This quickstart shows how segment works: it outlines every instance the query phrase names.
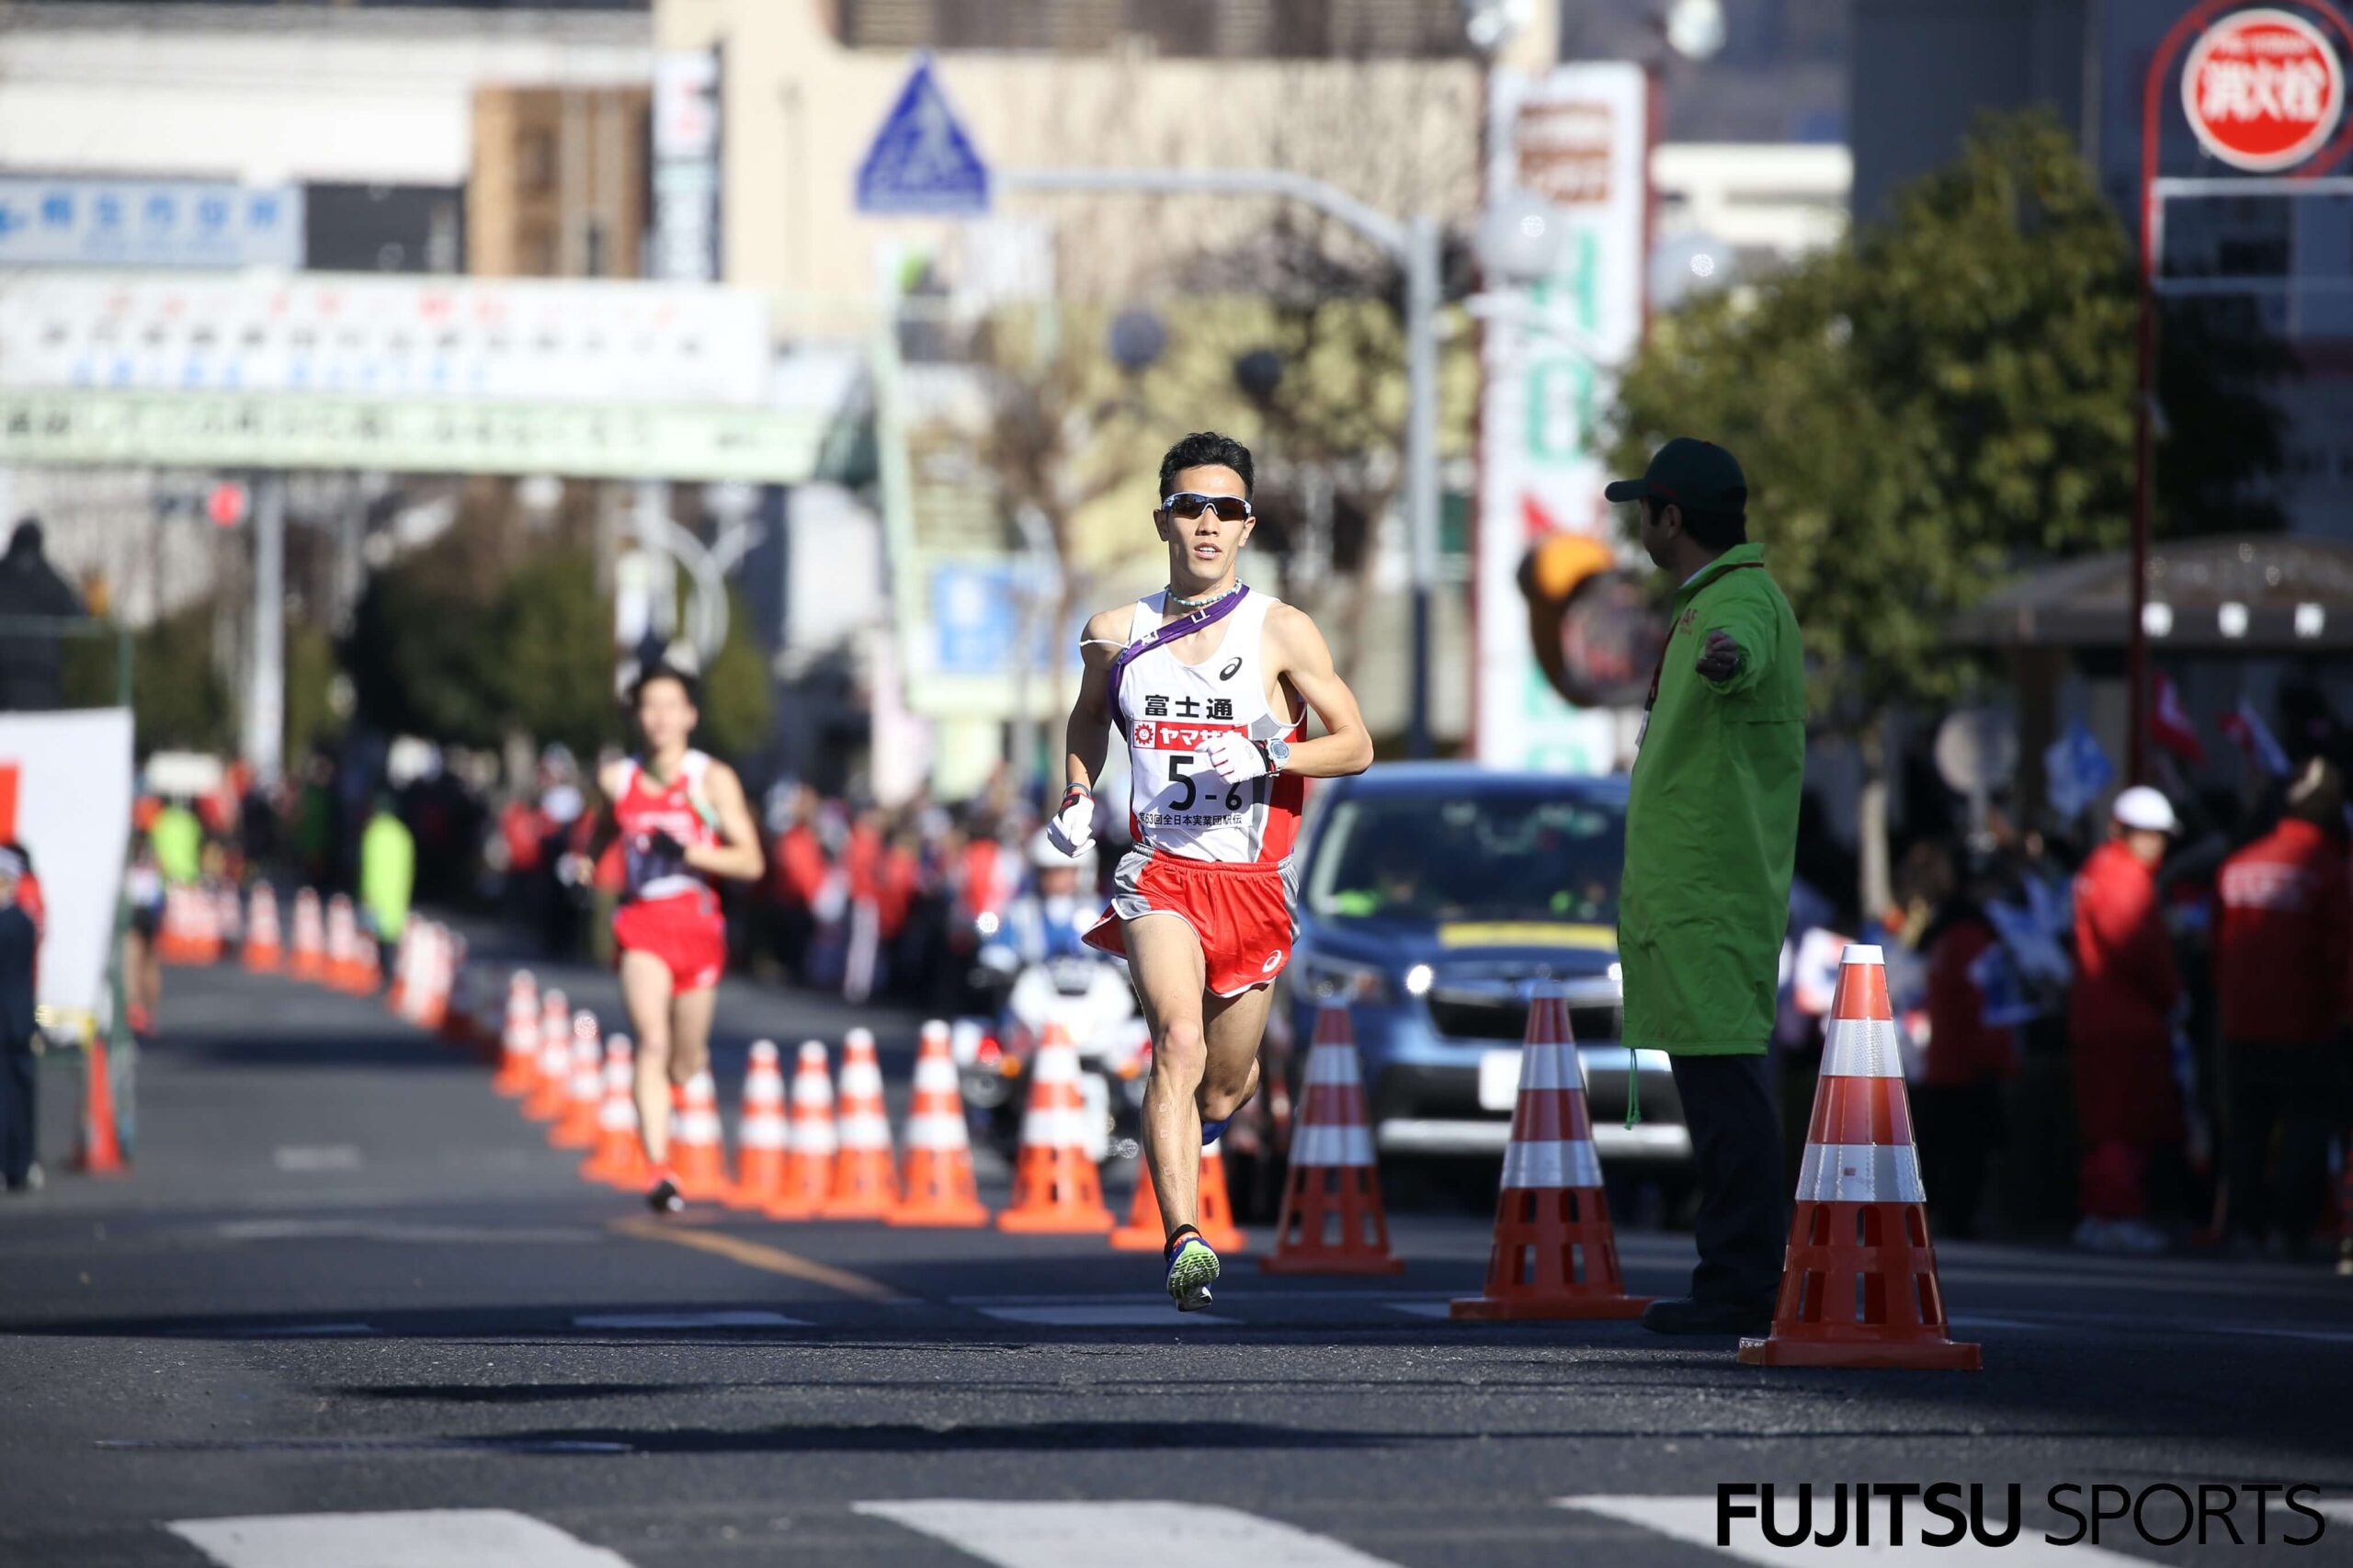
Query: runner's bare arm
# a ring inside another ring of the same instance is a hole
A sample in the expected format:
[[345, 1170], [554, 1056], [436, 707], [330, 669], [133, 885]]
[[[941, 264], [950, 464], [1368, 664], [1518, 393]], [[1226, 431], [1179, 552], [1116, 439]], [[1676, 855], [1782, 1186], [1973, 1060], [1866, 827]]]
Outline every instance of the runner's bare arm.
[[1089, 619], [1082, 637], [1083, 678], [1066, 726], [1066, 784], [1091, 788], [1103, 771], [1112, 719], [1108, 671], [1122, 643], [1121, 634], [1124, 610], [1100, 612]]
[[1364, 772], [1373, 759], [1373, 745], [1353, 693], [1337, 674], [1325, 640], [1308, 615], [1287, 604], [1270, 608], [1265, 626], [1265, 647], [1275, 675], [1287, 678], [1325, 726], [1327, 734], [1295, 744], [1283, 771], [1305, 777], [1339, 777]]
[[731, 767], [714, 760], [705, 772], [705, 785], [711, 805], [719, 819], [718, 831], [722, 842], [715, 846], [687, 846], [683, 858], [689, 869], [712, 876], [739, 881], [757, 880], [765, 866], [758, 836], [740, 779]]

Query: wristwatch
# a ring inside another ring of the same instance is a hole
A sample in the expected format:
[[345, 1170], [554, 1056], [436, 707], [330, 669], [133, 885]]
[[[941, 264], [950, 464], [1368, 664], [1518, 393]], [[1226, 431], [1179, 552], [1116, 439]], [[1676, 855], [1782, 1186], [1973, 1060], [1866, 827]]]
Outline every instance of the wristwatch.
[[1290, 743], [1284, 739], [1279, 737], [1256, 742], [1258, 749], [1271, 774], [1280, 774], [1289, 765], [1292, 749]]

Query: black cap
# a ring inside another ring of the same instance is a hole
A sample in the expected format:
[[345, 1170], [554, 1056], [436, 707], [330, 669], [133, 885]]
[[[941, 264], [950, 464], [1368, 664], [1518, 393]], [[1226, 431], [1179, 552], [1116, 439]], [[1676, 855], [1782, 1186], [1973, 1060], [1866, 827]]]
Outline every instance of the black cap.
[[1745, 512], [1746, 497], [1745, 477], [1730, 451], [1712, 443], [1688, 437], [1671, 438], [1653, 457], [1642, 479], [1612, 481], [1605, 489], [1607, 500], [1615, 503], [1655, 497], [1690, 510], [1705, 512]]

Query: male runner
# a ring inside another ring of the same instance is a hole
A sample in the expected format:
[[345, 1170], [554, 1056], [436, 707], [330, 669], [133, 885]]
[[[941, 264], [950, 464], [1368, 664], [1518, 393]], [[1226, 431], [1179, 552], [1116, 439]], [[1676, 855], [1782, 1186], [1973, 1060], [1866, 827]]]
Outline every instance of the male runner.
[[[1067, 790], [1048, 832], [1059, 848], [1077, 856], [1091, 843], [1096, 780], [1116, 721], [1130, 744], [1132, 850], [1120, 861], [1111, 905], [1086, 939], [1128, 959], [1155, 1047], [1142, 1114], [1145, 1154], [1167, 1233], [1165, 1286], [1181, 1312], [1208, 1306], [1220, 1261], [1194, 1228], [1200, 1154], [1258, 1085], [1258, 1052], [1275, 978], [1289, 960], [1295, 931], [1290, 862], [1306, 778], [1358, 774], [1373, 754], [1354, 695], [1336, 673], [1325, 641], [1304, 613], [1236, 582], [1239, 553], [1253, 531], [1251, 453], [1236, 440], [1199, 432], [1176, 443], [1161, 463], [1155, 526], [1170, 554], [1166, 590], [1091, 618], [1083, 638], [1084, 678], [1067, 726]], [[1330, 733], [1314, 740], [1301, 738], [1311, 708]]]
[[756, 880], [764, 869], [757, 834], [741, 783], [732, 768], [688, 744], [699, 718], [693, 677], [667, 666], [656, 666], [638, 678], [631, 699], [645, 749], [604, 769], [598, 781], [608, 804], [590, 860], [618, 834], [624, 856], [625, 881], [614, 925], [624, 1006], [636, 1037], [634, 1088], [642, 1142], [652, 1177], [646, 1201], [657, 1212], [675, 1212], [685, 1206], [668, 1159], [673, 1092], [706, 1068], [715, 992], [726, 958], [726, 928], [712, 879]]

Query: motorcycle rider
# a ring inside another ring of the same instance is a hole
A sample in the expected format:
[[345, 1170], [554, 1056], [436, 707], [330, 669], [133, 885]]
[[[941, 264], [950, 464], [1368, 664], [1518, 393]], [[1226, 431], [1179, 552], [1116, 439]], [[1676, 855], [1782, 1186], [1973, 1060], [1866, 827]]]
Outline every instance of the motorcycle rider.
[[1091, 848], [1075, 858], [1063, 853], [1041, 830], [1030, 841], [1028, 857], [1031, 873], [1028, 887], [1008, 903], [997, 929], [983, 944], [983, 963], [1008, 971], [1058, 958], [1092, 958], [1082, 938], [1094, 919], [1096, 858]]

